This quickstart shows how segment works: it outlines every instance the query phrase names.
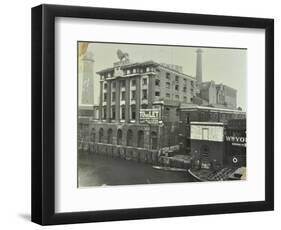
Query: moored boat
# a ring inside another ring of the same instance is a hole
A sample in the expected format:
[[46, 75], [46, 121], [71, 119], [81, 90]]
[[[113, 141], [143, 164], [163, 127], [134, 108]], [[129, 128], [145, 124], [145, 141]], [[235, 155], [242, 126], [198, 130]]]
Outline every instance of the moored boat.
[[172, 171], [179, 172], [187, 172], [187, 170], [182, 168], [178, 168], [163, 166], [152, 166], [152, 168], [160, 170]]
[[[242, 175], [244, 171], [245, 170], [240, 170], [240, 168], [231, 168], [225, 167], [217, 170], [211, 169], [188, 169], [188, 173], [195, 179], [198, 181], [217, 181], [236, 180], [241, 180], [242, 178], [241, 174]], [[241, 175], [238, 178], [237, 174]]]

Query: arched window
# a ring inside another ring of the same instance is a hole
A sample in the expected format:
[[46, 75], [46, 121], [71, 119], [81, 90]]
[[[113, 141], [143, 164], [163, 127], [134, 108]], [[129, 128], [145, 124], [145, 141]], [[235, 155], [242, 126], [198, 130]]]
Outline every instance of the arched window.
[[103, 128], [100, 128], [99, 133], [99, 143], [102, 143], [104, 134]]
[[139, 147], [143, 148], [144, 146], [144, 131], [143, 130], [139, 130], [138, 133], [138, 147]]
[[108, 144], [112, 144], [113, 140], [112, 141], [113, 138], [112, 131], [111, 127], [109, 130], [108, 128], [107, 135], [107, 142]]
[[120, 129], [118, 129], [117, 134], [117, 145], [122, 145], [122, 130]]
[[95, 128], [92, 128], [91, 133], [91, 138], [92, 142], [95, 142], [96, 135], [95, 130]]
[[158, 147], [158, 141], [157, 132], [151, 132], [151, 145], [152, 149], [157, 149]]
[[127, 132], [127, 146], [133, 146], [133, 131], [129, 129]]

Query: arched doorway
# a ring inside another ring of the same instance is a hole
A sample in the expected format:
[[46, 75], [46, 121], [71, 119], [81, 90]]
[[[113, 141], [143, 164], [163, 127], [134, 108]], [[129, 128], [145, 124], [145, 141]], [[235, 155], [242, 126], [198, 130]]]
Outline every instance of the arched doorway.
[[108, 128], [107, 135], [107, 142], [108, 144], [112, 144], [113, 140], [113, 137], [112, 132], [113, 132], [111, 128], [109, 130]]
[[102, 143], [104, 134], [103, 128], [100, 128], [99, 133], [99, 143]]
[[96, 140], [95, 139], [96, 137], [95, 128], [92, 128], [91, 133], [91, 139], [94, 144]]
[[133, 146], [133, 131], [129, 129], [127, 132], [127, 146]]
[[122, 130], [120, 129], [118, 129], [117, 134], [117, 145], [122, 145]]
[[143, 148], [144, 146], [144, 131], [143, 130], [139, 130], [138, 133], [138, 147]]

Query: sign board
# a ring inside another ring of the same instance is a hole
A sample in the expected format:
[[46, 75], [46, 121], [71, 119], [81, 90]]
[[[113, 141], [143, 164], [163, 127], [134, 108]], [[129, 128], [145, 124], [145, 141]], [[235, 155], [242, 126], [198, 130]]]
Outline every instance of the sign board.
[[140, 109], [140, 122], [145, 123], [154, 123], [152, 124], [156, 123], [157, 123], [157, 125], [160, 120], [160, 110], [158, 109]]
[[239, 146], [246, 147], [246, 142], [247, 138], [246, 137], [232, 136], [225, 136], [225, 138], [227, 142], [231, 142], [231, 144], [235, 146]]

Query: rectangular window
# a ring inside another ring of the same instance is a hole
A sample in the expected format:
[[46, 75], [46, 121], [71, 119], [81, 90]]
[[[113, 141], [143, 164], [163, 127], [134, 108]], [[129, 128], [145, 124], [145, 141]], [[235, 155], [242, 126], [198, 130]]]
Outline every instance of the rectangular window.
[[135, 86], [136, 84], [136, 80], [134, 80], [136, 79], [132, 80], [132, 86]]
[[203, 128], [202, 131], [202, 140], [209, 140], [209, 129], [207, 128]]
[[158, 91], [156, 91], [155, 94], [155, 96], [160, 96], [160, 92]]
[[112, 106], [112, 111], [111, 116], [112, 114], [111, 118], [112, 116], [112, 120], [115, 120], [116, 117], [115, 106]]
[[114, 91], [112, 94], [112, 101], [115, 102], [116, 98], [116, 93]]
[[161, 80], [157, 79], [155, 81], [155, 86], [160, 86], [160, 81]]
[[184, 102], [187, 102], [187, 98], [188, 97], [184, 96]]
[[126, 84], [125, 80], [122, 80], [121, 82], [121, 86], [124, 87], [126, 86]]
[[132, 95], [131, 101], [132, 100], [136, 100], [136, 91], [135, 90], [131, 91]]
[[187, 87], [183, 87], [183, 92], [186, 92], [187, 91]]
[[115, 80], [112, 84], [112, 88], [115, 89], [116, 88], [116, 84]]
[[142, 93], [142, 99], [147, 99], [147, 90], [143, 90]]
[[104, 93], [104, 101], [108, 100], [107, 99], [107, 93]]
[[106, 117], [106, 107], [104, 105], [103, 110], [103, 118], [105, 121]]
[[131, 108], [131, 119], [134, 120], [136, 119], [136, 109], [135, 105], [132, 105]]
[[170, 82], [166, 82], [166, 88], [169, 89], [170, 89]]
[[175, 85], [175, 90], [179, 91], [177, 90], [179, 90], [179, 85]]
[[124, 120], [125, 120], [125, 106], [122, 106], [121, 109], [121, 119]]
[[104, 83], [104, 88], [106, 91], [107, 87], [107, 83]]
[[170, 94], [168, 92], [166, 95], [167, 98], [170, 98]]
[[150, 71], [150, 67], [146, 67], [146, 72], [149, 72]]
[[175, 98], [178, 99], [179, 99], [179, 95], [175, 95]]
[[170, 80], [170, 73], [166, 73], [166, 79], [169, 80]]
[[184, 79], [184, 83], [186, 86], [187, 82], [187, 79]]
[[124, 91], [122, 91], [121, 96], [121, 100], [125, 100], [126, 94], [126, 92]]
[[143, 82], [143, 85], [147, 85], [147, 78], [144, 78], [142, 82]]
[[178, 82], [179, 80], [179, 76], [176, 75], [175, 77], [175, 81]]

